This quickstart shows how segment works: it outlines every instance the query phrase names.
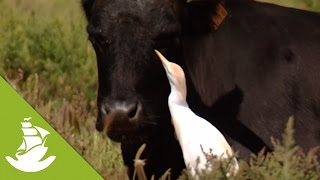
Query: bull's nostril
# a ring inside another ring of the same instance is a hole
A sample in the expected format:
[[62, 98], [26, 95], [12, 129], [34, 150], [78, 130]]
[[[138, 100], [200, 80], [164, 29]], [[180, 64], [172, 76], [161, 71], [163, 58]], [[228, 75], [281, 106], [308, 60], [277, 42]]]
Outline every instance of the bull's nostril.
[[[106, 116], [107, 117], [112, 117], [115, 115], [119, 116], [118, 118], [116, 118], [117, 121], [122, 119], [123, 120], [136, 120], [138, 117], [142, 108], [141, 104], [138, 101], [134, 103], [129, 103], [118, 101], [110, 104], [106, 103], [101, 107], [102, 114], [101, 112], [101, 114]], [[120, 116], [121, 118], [119, 118]]]
[[135, 117], [137, 113], [138, 108], [138, 104], [136, 102], [135, 104], [131, 106], [128, 110], [128, 117], [131, 119], [135, 118]]
[[103, 108], [103, 112], [107, 115], [111, 112], [111, 109], [109, 105], [107, 104], [105, 104]]

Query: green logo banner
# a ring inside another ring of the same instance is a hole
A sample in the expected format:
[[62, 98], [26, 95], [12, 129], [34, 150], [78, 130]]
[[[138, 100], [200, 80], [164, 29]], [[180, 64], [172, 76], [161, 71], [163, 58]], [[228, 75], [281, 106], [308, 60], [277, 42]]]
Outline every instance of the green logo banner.
[[4, 80], [1, 76], [0, 79], [0, 163], [0, 179], [22, 179], [26, 180], [49, 179], [77, 179], [94, 180], [103, 178], [72, 148], [43, 118]]

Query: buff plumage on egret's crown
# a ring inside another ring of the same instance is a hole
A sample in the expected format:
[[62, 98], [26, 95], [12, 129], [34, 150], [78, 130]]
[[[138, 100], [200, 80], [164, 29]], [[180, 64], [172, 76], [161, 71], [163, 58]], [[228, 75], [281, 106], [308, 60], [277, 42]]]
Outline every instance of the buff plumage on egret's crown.
[[[186, 99], [187, 90], [185, 77], [183, 69], [178, 65], [167, 60], [159, 51], [155, 50], [163, 65], [171, 87], [171, 92], [168, 99], [168, 103], [174, 128], [183, 153], [184, 160], [187, 167], [191, 174], [195, 177], [197, 177], [196, 172], [199, 172], [207, 167], [207, 162], [206, 153], [215, 156], [219, 159], [233, 157], [233, 152], [230, 146], [220, 131], [206, 120], [196, 115], [188, 106]], [[237, 160], [235, 158], [232, 160], [233, 166], [226, 175], [235, 174], [239, 168]]]

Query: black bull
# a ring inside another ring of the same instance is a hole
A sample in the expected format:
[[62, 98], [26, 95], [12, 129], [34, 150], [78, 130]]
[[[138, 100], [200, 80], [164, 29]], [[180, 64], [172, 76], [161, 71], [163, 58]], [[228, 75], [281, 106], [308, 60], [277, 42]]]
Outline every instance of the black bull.
[[188, 91], [188, 102], [191, 108], [201, 116], [207, 119], [225, 134], [235, 150], [240, 151], [240, 156], [244, 157], [251, 153], [257, 153], [264, 147], [270, 151], [270, 136], [280, 138], [288, 118], [291, 114], [295, 117], [296, 141], [303, 149], [307, 150], [320, 144], [320, 14], [244, 0], [228, 0], [223, 2], [209, 1], [163, 0], [84, 0], [83, 5], [88, 21], [88, 29], [89, 37], [96, 52], [99, 78], [97, 129], [101, 131], [105, 128], [110, 138], [121, 143], [124, 163], [129, 167], [129, 175], [133, 173], [133, 160], [136, 152], [142, 143], [146, 143], [147, 147], [142, 158], [147, 159], [146, 169], [148, 176], [154, 174], [159, 176], [170, 167], [174, 179], [179, 174], [184, 165], [180, 148], [174, 136], [167, 104], [169, 86], [163, 69], [153, 50], [158, 49], [165, 54], [167, 58], [180, 64], [186, 72]]

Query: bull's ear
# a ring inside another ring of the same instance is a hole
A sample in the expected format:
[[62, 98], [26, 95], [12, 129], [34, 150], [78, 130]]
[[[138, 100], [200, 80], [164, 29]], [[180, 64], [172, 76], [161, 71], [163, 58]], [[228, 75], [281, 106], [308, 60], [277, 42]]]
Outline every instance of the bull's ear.
[[96, 1], [94, 0], [82, 0], [82, 7], [84, 11], [87, 18], [88, 19], [90, 19], [91, 15], [91, 11], [94, 3]]
[[186, 0], [186, 5], [185, 3], [186, 9], [185, 7], [186, 11], [184, 18], [184, 25], [186, 30], [190, 33], [203, 33], [208, 32], [213, 30], [217, 30], [227, 16], [228, 13], [224, 5], [222, 0]]

